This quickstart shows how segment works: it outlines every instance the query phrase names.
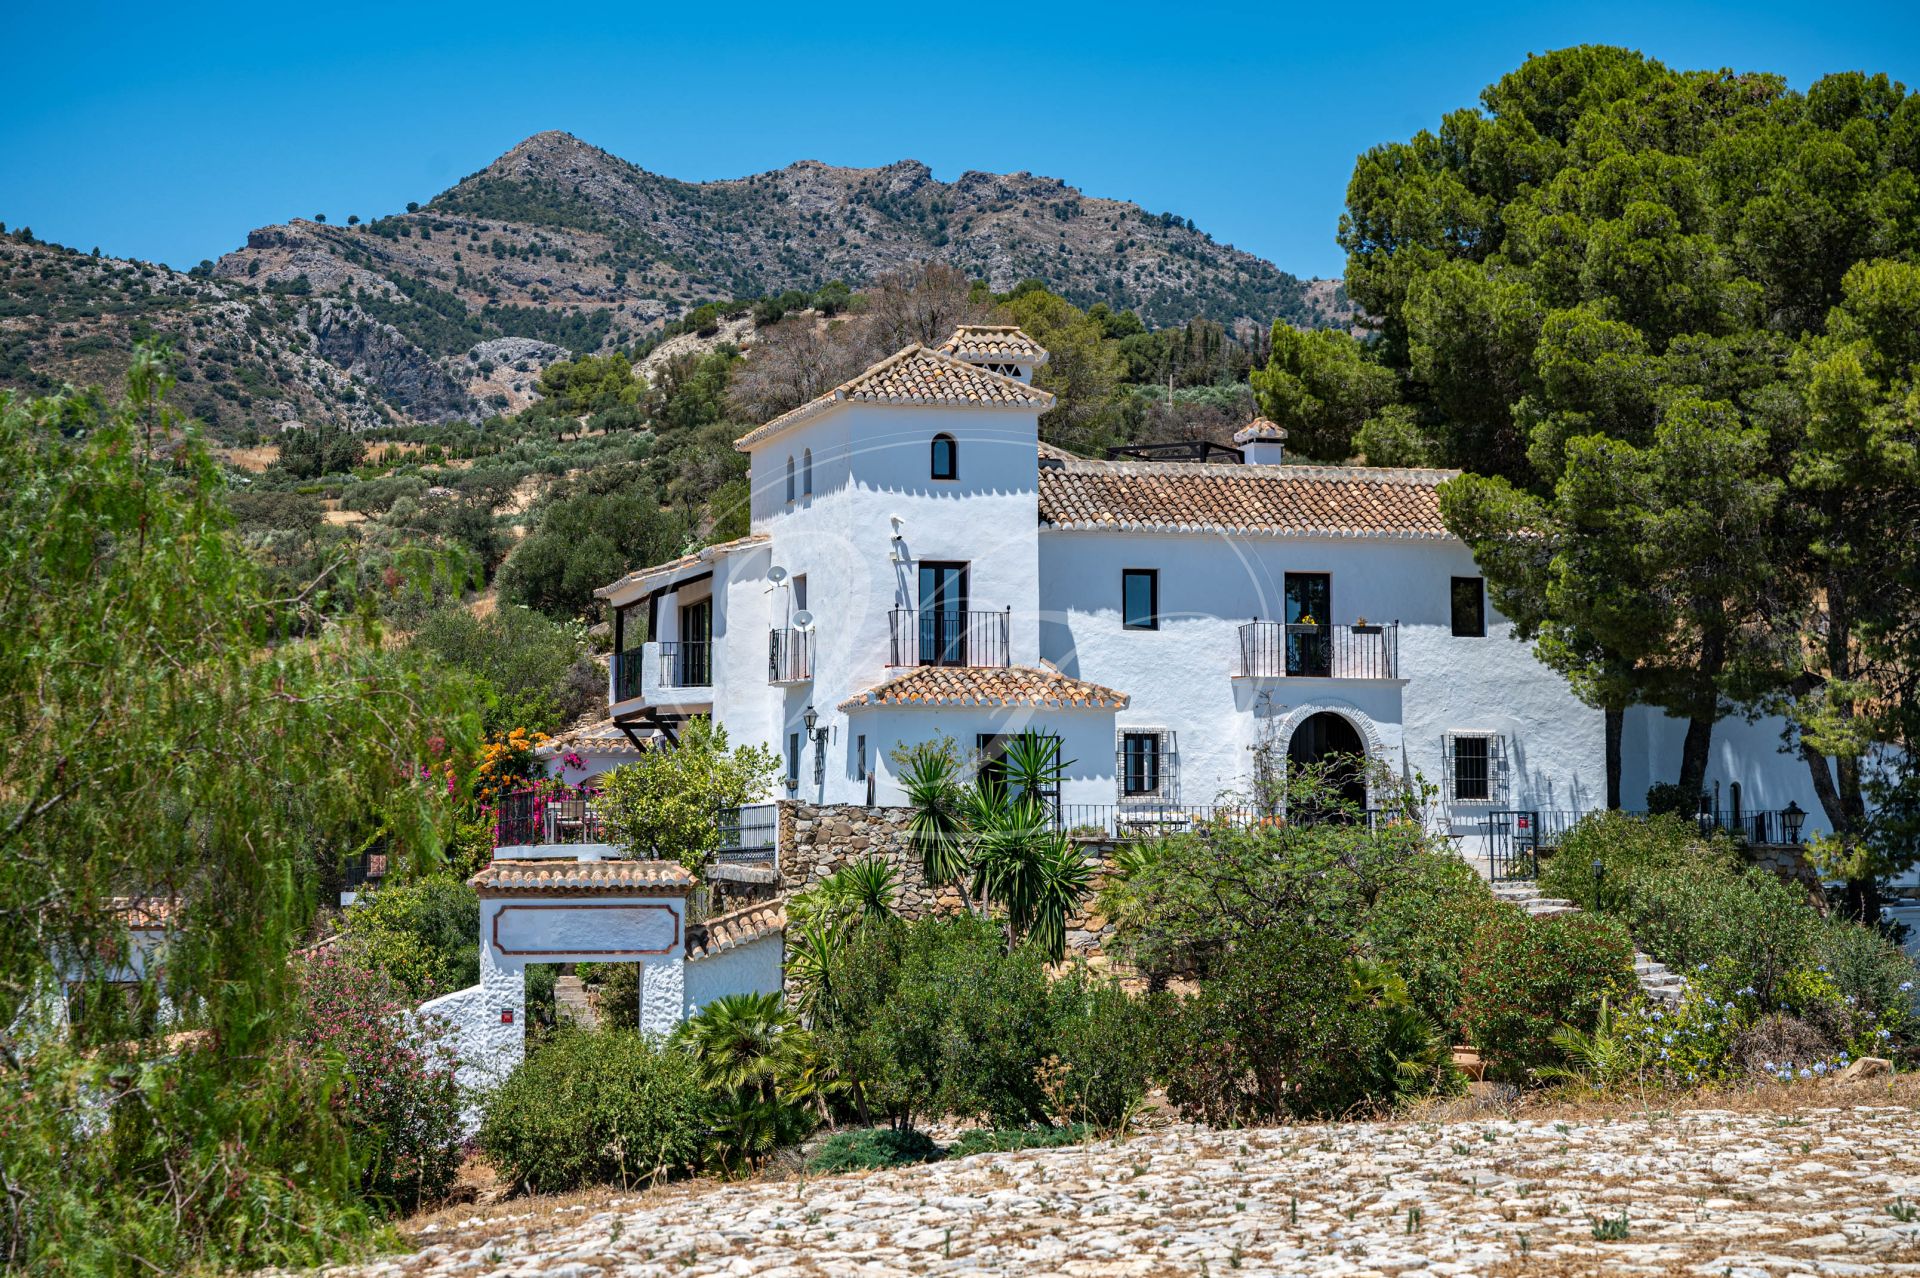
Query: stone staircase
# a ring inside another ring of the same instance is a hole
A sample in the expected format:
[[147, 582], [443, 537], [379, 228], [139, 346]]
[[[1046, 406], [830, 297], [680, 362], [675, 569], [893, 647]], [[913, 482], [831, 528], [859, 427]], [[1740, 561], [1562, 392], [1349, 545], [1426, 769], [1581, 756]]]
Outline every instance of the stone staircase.
[[[1491, 884], [1496, 898], [1517, 906], [1533, 917], [1545, 917], [1580, 912], [1580, 907], [1571, 901], [1546, 896], [1531, 882], [1504, 881]], [[1669, 1006], [1678, 1005], [1685, 989], [1685, 978], [1636, 949], [1634, 953], [1634, 972], [1640, 987], [1649, 998]]]

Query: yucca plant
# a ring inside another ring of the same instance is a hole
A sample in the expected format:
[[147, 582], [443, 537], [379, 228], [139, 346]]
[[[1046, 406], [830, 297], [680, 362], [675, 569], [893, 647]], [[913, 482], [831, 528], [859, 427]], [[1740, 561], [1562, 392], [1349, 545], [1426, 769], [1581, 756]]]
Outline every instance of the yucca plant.
[[996, 770], [962, 785], [957, 762], [944, 746], [926, 742], [909, 752], [901, 778], [914, 808], [907, 831], [930, 883], [963, 884], [969, 907], [980, 914], [997, 905], [1003, 913], [1009, 947], [1026, 939], [1056, 961], [1064, 955], [1066, 921], [1089, 892], [1092, 872], [1058, 825], [1051, 801], [1070, 762], [1061, 760], [1059, 739], [1028, 730], [1007, 743]]

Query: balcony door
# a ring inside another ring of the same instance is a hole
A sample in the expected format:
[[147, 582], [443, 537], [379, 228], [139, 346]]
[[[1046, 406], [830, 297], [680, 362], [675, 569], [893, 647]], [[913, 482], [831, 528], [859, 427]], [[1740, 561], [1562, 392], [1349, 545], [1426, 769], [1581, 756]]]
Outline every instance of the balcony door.
[[1284, 574], [1287, 676], [1328, 677], [1332, 666], [1330, 575], [1323, 573], [1290, 573]]
[[678, 669], [680, 687], [705, 687], [711, 685], [712, 600], [708, 598], [680, 607], [680, 636]]
[[918, 663], [924, 665], [967, 666], [967, 597], [968, 575], [966, 564], [950, 562], [922, 562], [919, 568]]

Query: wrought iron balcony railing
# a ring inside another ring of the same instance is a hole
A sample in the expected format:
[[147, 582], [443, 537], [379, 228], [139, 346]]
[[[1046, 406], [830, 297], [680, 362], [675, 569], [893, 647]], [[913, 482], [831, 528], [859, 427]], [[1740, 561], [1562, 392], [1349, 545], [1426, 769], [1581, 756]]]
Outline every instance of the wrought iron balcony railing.
[[1005, 667], [1010, 665], [1010, 609], [1000, 612], [933, 609], [897, 609], [890, 612], [891, 636], [889, 667], [938, 666]]
[[660, 660], [659, 685], [664, 688], [705, 688], [712, 686], [712, 643], [708, 641], [689, 642], [667, 641], [659, 644]]
[[1389, 679], [1398, 678], [1398, 622], [1382, 624], [1291, 624], [1256, 620], [1240, 627], [1235, 677], [1308, 677], [1358, 679]]
[[813, 631], [787, 628], [771, 630], [769, 636], [769, 683], [779, 684], [805, 682], [813, 677]]

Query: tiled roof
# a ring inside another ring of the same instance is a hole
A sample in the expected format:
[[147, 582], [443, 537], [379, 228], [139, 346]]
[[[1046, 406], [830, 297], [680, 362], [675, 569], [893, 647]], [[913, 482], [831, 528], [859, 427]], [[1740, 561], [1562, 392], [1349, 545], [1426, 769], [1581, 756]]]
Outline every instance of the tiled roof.
[[637, 570], [594, 592], [596, 598], [608, 598], [615, 592], [631, 585], [643, 584], [654, 578], [666, 576], [722, 557], [735, 551], [764, 543], [770, 540], [768, 534], [756, 533], [739, 538], [705, 547], [667, 562]]
[[[597, 754], [637, 754], [642, 753], [611, 719], [601, 719], [564, 731], [535, 749], [535, 755], [544, 758], [550, 758], [570, 751]], [[657, 730], [636, 727], [635, 733], [644, 740], [661, 737]]]
[[1103, 686], [1071, 678], [1051, 669], [1016, 666], [1006, 668], [925, 666], [875, 686], [840, 704], [841, 711], [877, 706], [1028, 706], [1058, 708], [1119, 709], [1127, 707], [1128, 695]]
[[536, 861], [494, 861], [468, 881], [482, 897], [510, 895], [653, 894], [685, 894], [697, 884], [693, 875], [677, 862], [663, 861], [612, 860], [594, 861], [540, 860]]
[[1016, 325], [961, 325], [939, 349], [943, 353], [965, 360], [984, 360], [1030, 364], [1036, 367], [1044, 365], [1049, 360], [1049, 352]]
[[1250, 442], [1273, 442], [1284, 441], [1288, 436], [1287, 430], [1267, 418], [1257, 418], [1231, 436], [1235, 444], [1244, 444]]
[[755, 904], [709, 919], [702, 925], [689, 927], [686, 952], [689, 959], [709, 957], [763, 938], [784, 932], [787, 920], [784, 900], [774, 900]]
[[1041, 464], [1039, 471], [1039, 513], [1043, 525], [1059, 529], [1362, 537], [1437, 538], [1449, 536], [1440, 515], [1437, 486], [1459, 472], [1449, 471], [1330, 466], [1257, 465], [1081, 460]]
[[1046, 412], [1054, 403], [1053, 394], [925, 347], [916, 343], [885, 359], [827, 393], [764, 424], [735, 441], [736, 448], [745, 450], [805, 419], [841, 403], [861, 403], [988, 408], [1024, 408]]

